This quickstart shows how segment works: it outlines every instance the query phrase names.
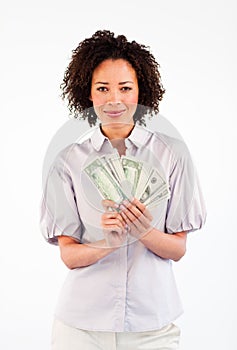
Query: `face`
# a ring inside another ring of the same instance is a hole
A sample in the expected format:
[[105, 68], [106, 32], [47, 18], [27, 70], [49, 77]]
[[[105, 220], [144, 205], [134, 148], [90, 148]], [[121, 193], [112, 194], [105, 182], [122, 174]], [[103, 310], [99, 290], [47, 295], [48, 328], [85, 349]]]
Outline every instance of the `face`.
[[136, 73], [130, 63], [123, 59], [111, 60], [113, 59], [107, 59], [100, 64], [94, 71], [92, 76], [91, 93], [90, 98], [92, 102], [96, 113], [101, 122], [103, 131], [109, 138], [118, 137], [126, 137], [126, 133], [128, 134], [133, 127], [134, 123], [133, 118], [137, 106], [139, 93], [138, 84]]

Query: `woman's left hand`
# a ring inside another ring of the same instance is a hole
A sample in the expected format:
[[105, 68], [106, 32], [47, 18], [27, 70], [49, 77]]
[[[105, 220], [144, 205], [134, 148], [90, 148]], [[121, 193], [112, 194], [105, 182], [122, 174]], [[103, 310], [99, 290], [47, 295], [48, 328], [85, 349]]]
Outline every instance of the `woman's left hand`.
[[127, 225], [129, 234], [130, 234], [138, 239], [142, 238], [142, 237], [152, 229], [151, 223], [153, 218], [149, 211], [144, 204], [143, 204], [137, 199], [135, 198], [131, 201], [125, 200], [120, 206], [120, 213], [123, 219]]

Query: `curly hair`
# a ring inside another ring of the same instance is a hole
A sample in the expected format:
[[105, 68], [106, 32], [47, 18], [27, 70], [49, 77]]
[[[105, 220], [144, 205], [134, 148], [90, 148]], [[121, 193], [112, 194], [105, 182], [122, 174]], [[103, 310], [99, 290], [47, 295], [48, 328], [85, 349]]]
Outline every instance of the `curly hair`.
[[60, 86], [62, 90], [62, 99], [67, 98], [70, 114], [76, 118], [81, 115], [83, 119], [88, 119], [90, 126], [95, 125], [97, 117], [92, 107], [93, 103], [90, 99], [92, 75], [96, 67], [102, 62], [107, 59], [123, 59], [129, 62], [135, 71], [137, 76], [139, 91], [138, 107], [134, 116], [134, 122], [145, 125], [144, 113], [152, 111], [159, 113], [159, 102], [162, 100], [165, 90], [162, 85], [159, 70], [159, 66], [154, 57], [150, 52], [147, 47], [134, 41], [129, 42], [124, 35], [114, 36], [114, 33], [107, 30], [99, 30], [89, 38], [82, 41], [75, 50], [72, 51], [72, 58], [70, 63], [65, 72], [63, 82]]

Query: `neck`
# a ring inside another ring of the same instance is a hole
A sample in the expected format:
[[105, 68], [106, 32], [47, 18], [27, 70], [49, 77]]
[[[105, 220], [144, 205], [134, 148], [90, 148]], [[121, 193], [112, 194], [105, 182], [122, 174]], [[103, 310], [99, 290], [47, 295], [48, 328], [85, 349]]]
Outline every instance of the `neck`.
[[132, 131], [134, 127], [134, 124], [130, 124], [116, 123], [118, 124], [102, 125], [100, 126], [101, 128], [102, 133], [110, 140], [119, 139], [124, 139], [128, 137]]

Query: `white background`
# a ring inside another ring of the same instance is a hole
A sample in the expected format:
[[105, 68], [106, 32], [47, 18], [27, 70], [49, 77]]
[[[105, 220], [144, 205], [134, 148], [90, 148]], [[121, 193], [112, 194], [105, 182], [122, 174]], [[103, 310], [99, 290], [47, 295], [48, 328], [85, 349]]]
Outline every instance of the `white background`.
[[125, 34], [129, 40], [134, 40], [149, 46], [160, 64], [163, 83], [167, 91], [161, 106], [161, 113], [177, 127], [191, 150], [199, 175], [208, 211], [208, 218], [205, 228], [189, 236], [187, 253], [183, 259], [174, 265], [178, 284], [186, 313], [177, 321], [182, 329], [181, 350], [198, 350], [203, 349], [228, 350], [237, 349], [236, 327], [237, 323], [236, 282], [236, 145], [235, 101], [236, 97], [236, 2], [231, 0], [167, 1], [62, 1], [44, 1], [11, 0], [1, 4], [0, 15], [1, 45], [0, 63], [1, 129], [2, 157], [1, 170], [1, 196], [0, 303], [0, 349], [36, 350], [49, 349], [51, 326], [56, 299], [67, 272], [60, 259], [58, 249], [45, 243], [39, 229], [39, 205], [41, 197], [41, 178], [44, 155], [53, 136], [68, 119], [68, 112], [61, 100], [59, 86], [73, 50], [81, 40], [92, 35], [97, 29], [109, 29], [118, 34]]

